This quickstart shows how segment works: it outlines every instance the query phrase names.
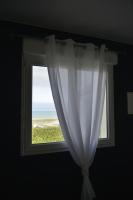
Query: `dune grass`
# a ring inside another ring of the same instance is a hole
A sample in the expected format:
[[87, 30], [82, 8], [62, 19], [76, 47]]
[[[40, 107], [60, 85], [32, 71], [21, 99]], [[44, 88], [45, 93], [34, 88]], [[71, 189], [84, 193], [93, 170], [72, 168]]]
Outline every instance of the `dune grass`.
[[[47, 143], [57, 142], [64, 141], [63, 135], [59, 125], [59, 123], [58, 119], [55, 119], [51, 118], [53, 119], [33, 119], [32, 122], [32, 144], [36, 144]], [[103, 118], [102, 122], [100, 138], [105, 138], [107, 137], [107, 133], [106, 120]]]
[[50, 126], [46, 127], [36, 127], [32, 128], [32, 144], [46, 143], [57, 142], [64, 141], [64, 140], [61, 130], [59, 126]]

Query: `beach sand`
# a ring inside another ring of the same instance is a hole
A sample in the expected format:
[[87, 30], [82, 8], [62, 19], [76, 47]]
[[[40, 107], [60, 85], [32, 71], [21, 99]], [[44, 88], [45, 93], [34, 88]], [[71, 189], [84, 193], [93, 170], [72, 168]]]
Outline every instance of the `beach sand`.
[[38, 118], [33, 118], [32, 121], [32, 127], [42, 127], [40, 128], [47, 127], [51, 126], [50, 127], [52, 126], [54, 127], [57, 126], [55, 127], [59, 126], [59, 122], [58, 119], [54, 119], [48, 118], [50, 119]]

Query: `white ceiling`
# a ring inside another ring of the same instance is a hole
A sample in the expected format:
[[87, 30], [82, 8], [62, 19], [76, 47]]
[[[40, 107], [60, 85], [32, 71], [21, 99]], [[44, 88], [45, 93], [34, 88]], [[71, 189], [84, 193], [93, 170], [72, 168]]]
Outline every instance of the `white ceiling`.
[[117, 41], [125, 43], [133, 44], [133, 0], [0, 0], [0, 20], [6, 20], [21, 23], [52, 29], [79, 34], [96, 37]]

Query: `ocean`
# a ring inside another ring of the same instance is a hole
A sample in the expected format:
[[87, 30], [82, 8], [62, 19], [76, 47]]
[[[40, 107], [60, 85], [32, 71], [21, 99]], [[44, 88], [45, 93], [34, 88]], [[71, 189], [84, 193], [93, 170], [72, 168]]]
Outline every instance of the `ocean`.
[[32, 111], [32, 118], [46, 118], [44, 119], [51, 118], [57, 118], [57, 116], [56, 111], [47, 111], [41, 110], [43, 111]]
[[55, 108], [54, 103], [33, 103], [32, 108], [32, 118], [46, 118], [44, 119], [49, 118], [57, 118], [57, 114]]

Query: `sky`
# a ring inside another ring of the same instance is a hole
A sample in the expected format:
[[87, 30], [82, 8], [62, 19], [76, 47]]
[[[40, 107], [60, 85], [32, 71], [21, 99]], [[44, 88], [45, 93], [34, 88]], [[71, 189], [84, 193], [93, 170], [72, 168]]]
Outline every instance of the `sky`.
[[33, 75], [32, 84], [32, 102], [35, 103], [53, 103], [53, 99], [50, 85], [49, 81], [48, 72], [46, 67], [33, 66], [33, 72], [32, 77]]

